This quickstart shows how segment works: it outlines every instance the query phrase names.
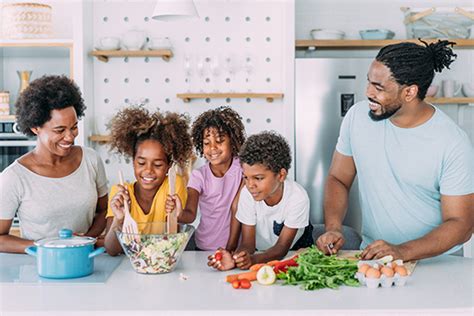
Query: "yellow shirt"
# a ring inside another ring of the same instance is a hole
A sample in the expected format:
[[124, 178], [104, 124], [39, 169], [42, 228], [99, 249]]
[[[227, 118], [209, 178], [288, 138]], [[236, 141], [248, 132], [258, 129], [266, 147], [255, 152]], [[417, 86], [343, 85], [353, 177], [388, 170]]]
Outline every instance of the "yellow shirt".
[[[167, 196], [169, 192], [169, 182], [167, 176], [164, 181], [156, 193], [151, 206], [150, 212], [147, 214], [144, 213], [136, 199], [134, 189], [134, 183], [125, 183], [131, 199], [130, 211], [131, 215], [135, 220], [137, 222], [162, 222], [166, 221], [166, 217], [165, 204]], [[187, 197], [186, 188], [183, 179], [180, 175], [176, 175], [176, 193], [182, 201], [183, 208], [186, 203]], [[113, 217], [114, 215], [110, 205], [110, 200], [114, 197], [118, 190], [115, 184], [110, 190], [108, 206], [106, 217]]]

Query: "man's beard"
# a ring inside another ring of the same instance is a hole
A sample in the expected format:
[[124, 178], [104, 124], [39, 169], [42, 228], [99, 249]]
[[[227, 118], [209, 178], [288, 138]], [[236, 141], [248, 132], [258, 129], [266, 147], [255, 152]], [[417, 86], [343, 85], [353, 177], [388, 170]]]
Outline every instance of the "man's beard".
[[[401, 107], [401, 105], [398, 105], [397, 107], [387, 110], [380, 115], [376, 115], [372, 110], [369, 110], [368, 114], [370, 118], [374, 121], [381, 121], [389, 118], [397, 112]], [[373, 102], [371, 99], [371, 102], [375, 103], [377, 102]], [[383, 108], [382, 105], [381, 108]]]

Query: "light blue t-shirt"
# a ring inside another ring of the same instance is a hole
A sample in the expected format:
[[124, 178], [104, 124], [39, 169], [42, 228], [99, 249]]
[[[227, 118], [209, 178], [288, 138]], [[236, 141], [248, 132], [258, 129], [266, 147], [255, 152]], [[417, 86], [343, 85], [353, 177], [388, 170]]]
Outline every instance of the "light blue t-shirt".
[[[342, 124], [336, 150], [344, 155], [353, 157], [357, 171], [359, 188], [359, 195], [362, 212], [362, 232], [363, 238], [361, 249], [377, 239], [382, 239], [390, 243], [399, 244], [422, 237], [442, 223], [441, 195], [466, 195], [474, 192], [474, 151], [467, 134], [444, 113], [436, 107], [434, 115], [422, 125], [412, 128], [399, 128], [388, 119], [376, 122], [368, 116], [369, 109], [367, 101], [362, 101], [353, 106], [346, 115]], [[451, 252], [461, 248], [457, 245]]]

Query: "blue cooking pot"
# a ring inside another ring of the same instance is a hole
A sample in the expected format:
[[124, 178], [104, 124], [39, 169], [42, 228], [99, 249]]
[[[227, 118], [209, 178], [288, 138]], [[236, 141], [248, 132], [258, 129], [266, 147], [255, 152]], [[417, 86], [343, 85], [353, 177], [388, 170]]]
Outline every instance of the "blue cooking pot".
[[104, 252], [105, 248], [101, 247], [94, 250], [94, 245], [97, 238], [89, 237], [73, 236], [71, 229], [61, 229], [59, 233], [59, 237], [47, 238], [36, 241], [34, 246], [27, 247], [24, 251], [28, 254], [36, 257], [37, 263], [37, 269], [39, 276], [47, 278], [59, 279], [63, 279], [83, 277], [92, 274], [94, 269], [94, 257]]

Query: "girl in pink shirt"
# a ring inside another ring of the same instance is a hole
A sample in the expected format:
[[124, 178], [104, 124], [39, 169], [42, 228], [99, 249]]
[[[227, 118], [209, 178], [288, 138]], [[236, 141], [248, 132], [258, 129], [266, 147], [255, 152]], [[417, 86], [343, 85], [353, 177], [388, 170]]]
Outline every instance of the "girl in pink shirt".
[[222, 248], [232, 251], [236, 249], [240, 234], [240, 224], [235, 217], [237, 206], [237, 201], [236, 197], [242, 185], [242, 170], [237, 156], [241, 146], [245, 140], [245, 131], [240, 115], [229, 107], [220, 107], [202, 113], [195, 121], [192, 127], [192, 136], [194, 145], [198, 154], [205, 157], [207, 161], [205, 165], [192, 172], [187, 186], [188, 198], [186, 205], [183, 210], [181, 201], [176, 195], [168, 197], [166, 208], [168, 212], [177, 207], [178, 221], [182, 223], [192, 223], [196, 218], [198, 205], [201, 213], [200, 222], [195, 232], [195, 240], [197, 249], [211, 251]]

